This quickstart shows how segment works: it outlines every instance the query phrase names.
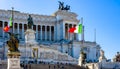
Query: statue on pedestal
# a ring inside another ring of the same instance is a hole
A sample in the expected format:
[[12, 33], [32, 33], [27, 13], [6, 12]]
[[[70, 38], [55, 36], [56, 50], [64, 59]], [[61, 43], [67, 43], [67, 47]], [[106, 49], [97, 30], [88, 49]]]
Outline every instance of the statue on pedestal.
[[82, 66], [84, 65], [82, 64], [85, 64], [86, 57], [86, 53], [81, 49], [81, 51], [79, 59], [79, 65]]
[[86, 57], [86, 52], [85, 54], [82, 50], [81, 55], [82, 62], [84, 65]]
[[8, 47], [8, 52], [19, 52], [18, 48], [19, 46], [19, 41], [16, 36], [18, 35], [16, 34], [15, 34], [8, 32], [8, 33], [10, 37], [10, 38], [7, 42], [7, 44], [9, 48]]
[[18, 50], [19, 44], [19, 40], [17, 38], [17, 34], [14, 34], [10, 32], [8, 32], [8, 33], [10, 37], [10, 38], [7, 42], [8, 47], [8, 51], [7, 55], [8, 59], [8, 63], [6, 64], [8, 64], [7, 69], [14, 69], [12, 68], [17, 69], [21, 69], [20, 64], [20, 51]]
[[120, 53], [118, 51], [117, 53], [113, 59], [114, 62], [120, 62]]
[[27, 24], [28, 29], [24, 32], [25, 34], [25, 41], [27, 45], [27, 46], [32, 45], [39, 44], [36, 42], [35, 35], [36, 33], [32, 28], [34, 24], [33, 19], [31, 16], [30, 14], [27, 20], [28, 26]]
[[104, 51], [102, 50], [100, 50], [100, 53], [99, 62], [106, 62], [106, 57], [104, 55]]
[[33, 24], [34, 25], [33, 23], [33, 19], [30, 14], [28, 20], [27, 18], [28, 24], [28, 29], [32, 29]]

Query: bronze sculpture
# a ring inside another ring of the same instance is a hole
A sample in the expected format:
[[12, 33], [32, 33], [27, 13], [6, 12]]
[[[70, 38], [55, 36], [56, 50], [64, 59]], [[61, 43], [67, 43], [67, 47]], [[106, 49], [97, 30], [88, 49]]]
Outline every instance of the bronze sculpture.
[[63, 9], [67, 10], [70, 10], [70, 6], [68, 5], [65, 5], [67, 6]]
[[84, 65], [85, 63], [86, 57], [86, 53], [85, 53], [82, 51], [81, 50], [82, 62]]
[[10, 38], [7, 42], [8, 48], [8, 52], [19, 52], [18, 48], [19, 46], [19, 41], [16, 36], [18, 34], [14, 34], [9, 32], [8, 33], [10, 37]]
[[59, 3], [59, 8], [57, 9], [62, 10], [66, 10], [66, 11], [70, 10], [70, 6], [68, 5], [64, 6], [64, 2], [58, 1]]
[[64, 2], [57, 1], [59, 2], [59, 9], [64, 10]]
[[33, 20], [30, 14], [28, 20], [27, 18], [28, 24], [28, 29], [32, 29], [33, 24]]

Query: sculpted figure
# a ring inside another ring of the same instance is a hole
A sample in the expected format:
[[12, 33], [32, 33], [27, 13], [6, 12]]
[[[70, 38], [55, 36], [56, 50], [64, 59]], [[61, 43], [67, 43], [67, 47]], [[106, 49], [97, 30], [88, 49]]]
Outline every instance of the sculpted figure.
[[33, 24], [33, 20], [30, 14], [28, 20], [27, 18], [28, 24], [28, 29], [32, 29]]
[[85, 63], [86, 55], [87, 54], [82, 51], [81, 52], [81, 58], [83, 65]]
[[102, 50], [101, 49], [100, 54], [103, 58], [104, 56], [104, 51]]
[[62, 10], [66, 10], [66, 11], [70, 10], [70, 6], [68, 5], [64, 6], [64, 2], [58, 1], [59, 3], [59, 8], [57, 9]]
[[106, 56], [105, 58], [104, 51], [102, 50], [100, 50], [100, 53], [99, 62], [106, 61]]
[[64, 10], [64, 2], [57, 1], [59, 2], [59, 8], [60, 10]]
[[8, 52], [19, 52], [18, 48], [19, 46], [19, 40], [17, 39], [15, 34], [8, 32], [8, 33], [10, 36], [10, 38], [7, 42], [8, 48]]
[[63, 8], [68, 11], [69, 9], [70, 11], [70, 6], [68, 5], [65, 6], [67, 7]]

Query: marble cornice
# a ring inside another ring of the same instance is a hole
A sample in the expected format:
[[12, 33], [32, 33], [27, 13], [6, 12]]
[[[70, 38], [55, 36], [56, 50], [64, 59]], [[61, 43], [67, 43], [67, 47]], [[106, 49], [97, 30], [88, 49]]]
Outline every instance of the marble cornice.
[[76, 23], [74, 22], [79, 23], [79, 20], [73, 19], [63, 19], [63, 22], [73, 22]]
[[[57, 23], [56, 16], [53, 16], [51, 15], [52, 16], [46, 15], [32, 14], [30, 14], [33, 18], [34, 23]], [[78, 23], [79, 21], [80, 20], [76, 19], [77, 16], [78, 15], [72, 12], [70, 12], [58, 10], [55, 14], [61, 14], [59, 15], [63, 17], [61, 18], [63, 22], [64, 21], [73, 22]], [[22, 22], [26, 23], [27, 21], [27, 20], [29, 13], [22, 13], [18, 11], [15, 11], [14, 14], [14, 20], [15, 22], [19, 21], [17, 22]], [[5, 19], [5, 20], [9, 21], [9, 19], [11, 16], [11, 11], [5, 10], [0, 10], [0, 17]], [[59, 20], [58, 19], [58, 21], [59, 21]]]
[[[14, 12], [14, 19], [21, 19], [19, 20], [23, 19], [27, 20], [29, 14], [30, 15], [33, 17], [33, 20], [37, 21], [41, 20], [39, 21], [47, 21], [45, 20], [50, 21], [55, 21], [56, 20], [55, 16], [41, 15], [37, 14], [39, 15], [35, 14], [24, 13], [18, 12]], [[11, 12], [6, 10], [0, 10], [0, 17], [4, 17], [2, 18], [6, 17], [4, 18], [10, 18], [11, 16]]]

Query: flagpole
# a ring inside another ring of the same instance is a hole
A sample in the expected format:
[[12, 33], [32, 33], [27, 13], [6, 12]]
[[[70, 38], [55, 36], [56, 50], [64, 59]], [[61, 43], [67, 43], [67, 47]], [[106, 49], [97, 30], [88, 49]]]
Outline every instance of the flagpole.
[[12, 28], [11, 26], [12, 30], [11, 32], [13, 33], [13, 27], [14, 17], [13, 10], [14, 12], [14, 7], [12, 7]]
[[82, 26], [82, 30], [81, 39], [83, 43], [84, 40], [84, 28], [83, 21], [83, 17], [81, 17], [81, 23], [83, 27]]
[[81, 50], [83, 48], [84, 44], [84, 28], [83, 21], [83, 17], [81, 17], [81, 21], [82, 27], [82, 32], [81, 37], [82, 45]]
[[83, 51], [84, 45], [84, 28], [83, 21], [83, 17], [81, 17], [82, 30], [81, 39], [81, 47], [80, 56], [81, 60], [80, 58], [81, 64], [80, 62], [81, 66], [82, 66], [84, 62], [83, 63], [84, 59], [82, 56], [84, 56], [83, 52], [85, 51]]

